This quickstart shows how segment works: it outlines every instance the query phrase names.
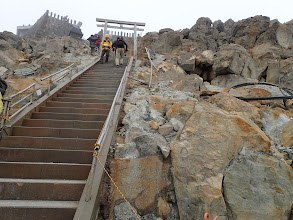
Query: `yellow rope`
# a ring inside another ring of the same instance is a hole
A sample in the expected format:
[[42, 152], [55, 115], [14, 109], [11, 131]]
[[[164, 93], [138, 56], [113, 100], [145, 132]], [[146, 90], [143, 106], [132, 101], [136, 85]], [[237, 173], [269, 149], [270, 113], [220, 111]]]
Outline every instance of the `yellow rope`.
[[4, 116], [6, 115], [2, 114], [1, 117], [2, 120], [5, 120], [5, 122], [3, 126], [0, 131], [0, 133], [4, 130], [6, 125], [10, 120], [8, 115]]
[[[99, 158], [99, 153], [98, 155], [97, 151], [100, 152], [101, 148], [100, 144], [99, 144], [96, 142], [94, 146], [94, 150], [93, 157], [97, 158], [97, 159], [105, 172], [110, 179], [113, 184], [121, 195], [122, 197], [130, 208], [137, 218], [138, 220], [142, 220], [140, 218], [131, 205], [125, 197], [124, 195], [119, 188], [111, 176], [108, 172], [105, 167], [102, 163]], [[105, 124], [109, 116], [110, 115], [108, 115], [105, 121], [101, 130], [102, 131], [103, 131]], [[99, 140], [102, 132], [101, 131], [97, 140]], [[99, 147], [98, 148], [98, 149], [95, 148]]]
[[113, 184], [121, 195], [124, 200], [130, 208], [137, 218], [139, 220], [140, 220], [140, 218], [126, 198], [117, 185], [111, 176], [108, 172], [105, 167], [100, 160], [98, 156], [98, 154], [96, 150], [93, 155], [98, 160], [100, 164], [103, 168], [105, 172], [108, 176]]

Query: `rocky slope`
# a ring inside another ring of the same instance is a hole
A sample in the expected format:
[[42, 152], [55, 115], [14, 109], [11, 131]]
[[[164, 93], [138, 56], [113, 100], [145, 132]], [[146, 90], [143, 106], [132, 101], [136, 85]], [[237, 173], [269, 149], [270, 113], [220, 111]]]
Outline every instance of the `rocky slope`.
[[[149, 33], [140, 40], [139, 58], [130, 80], [115, 144], [112, 148], [112, 155], [107, 167], [121, 190], [142, 219], [195, 219], [201, 220], [205, 211], [214, 216], [218, 215], [220, 220], [249, 219], [291, 219], [293, 199], [292, 141], [293, 107], [291, 100], [267, 100], [246, 102], [235, 97], [263, 97], [283, 95], [277, 86], [254, 85], [232, 89], [230, 88], [240, 83], [255, 82], [279, 83], [278, 64], [280, 59], [280, 85], [293, 90], [293, 54], [292, 21], [281, 25], [277, 20], [270, 21], [269, 17], [257, 16], [236, 22], [229, 20], [224, 23], [220, 21], [213, 22], [207, 18], [200, 18], [192, 28], [176, 32], [166, 28], [157, 33]], [[101, 204], [100, 219], [135, 219], [135, 216], [113, 185], [104, 188]], [[158, 53], [152, 57], [158, 71], [153, 70], [153, 79], [150, 88], [140, 81], [150, 81], [150, 63], [144, 50], [145, 45]]]
[[88, 50], [82, 41], [74, 39], [70, 37], [62, 37], [42, 38], [38, 40], [20, 38], [12, 33], [4, 31], [0, 33], [0, 76], [6, 79], [8, 83], [8, 91], [6, 96], [21, 90], [36, 81], [39, 89], [40, 88], [46, 87], [47, 82], [40, 82], [39, 78], [57, 71], [64, 68], [73, 63], [75, 64], [75, 72], [76, 72], [89, 64], [94, 58], [88, 55]]

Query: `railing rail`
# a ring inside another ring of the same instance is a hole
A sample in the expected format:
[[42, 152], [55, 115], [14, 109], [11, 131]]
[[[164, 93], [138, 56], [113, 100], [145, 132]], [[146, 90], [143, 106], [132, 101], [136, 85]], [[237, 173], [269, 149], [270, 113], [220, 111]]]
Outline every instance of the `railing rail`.
[[[99, 149], [102, 144], [107, 133], [110, 127], [110, 125], [113, 125], [113, 117], [114, 109], [117, 104], [117, 100], [122, 94], [122, 88], [125, 82], [126, 76], [125, 78], [127, 71], [127, 67], [126, 67], [122, 78], [116, 93], [109, 112], [106, 120], [104, 124], [103, 128], [101, 132], [98, 140], [96, 141], [95, 148], [99, 153], [98, 152], [98, 156], [100, 153]], [[93, 183], [93, 178], [95, 171], [96, 166], [95, 166], [97, 162], [97, 158], [95, 157], [93, 157], [92, 165], [89, 177], [91, 178], [90, 180], [90, 184], [88, 185], [92, 185]], [[91, 187], [89, 187], [86, 196], [86, 201], [89, 201], [91, 196]]]
[[[104, 171], [102, 165], [106, 163], [106, 161], [109, 150], [119, 117], [119, 113], [124, 94], [129, 73], [133, 63], [133, 57], [131, 57], [130, 61], [124, 72], [124, 73], [118, 88], [111, 106], [109, 113], [99, 137], [95, 145], [95, 150], [91, 168], [86, 185], [80, 200], [79, 205], [75, 214], [74, 220], [91, 220], [96, 219], [97, 209], [98, 209], [99, 197], [98, 192], [99, 192], [102, 176]], [[96, 152], [100, 159], [98, 160], [96, 156]]]
[[[7, 121], [7, 120], [11, 120], [13, 118], [34, 102], [34, 96], [36, 89], [36, 83], [33, 83], [24, 89], [8, 97], [3, 99], [3, 110], [2, 114], [6, 117], [2, 117], [1, 124], [1, 129], [6, 125]], [[72, 77], [73, 70], [70, 71], [66, 73], [59, 78], [53, 81], [52, 82], [52, 77], [74, 66], [74, 64], [71, 64], [65, 68], [47, 76], [40, 79], [41, 81], [45, 80], [50, 79], [50, 81], [48, 87], [48, 93], [50, 92], [52, 83], [58, 81], [63, 78], [69, 73], [70, 73], [70, 80]], [[29, 101], [18, 109], [18, 110], [11, 115], [10, 116], [11, 110], [12, 108], [24, 101], [29, 99]], [[22, 94], [23, 94], [29, 90], [32, 89], [32, 91], [31, 92], [20, 99], [13, 103], [12, 102], [15, 98]]]
[[50, 75], [43, 78], [41, 78], [41, 81], [49, 79], [50, 80], [48, 86], [48, 92], [49, 94], [51, 90], [51, 86], [53, 83], [62, 79], [69, 74], [70, 74], [70, 79], [72, 78], [73, 70], [72, 68], [71, 71], [66, 72], [61, 76], [58, 78], [54, 80], [52, 80], [52, 77], [62, 72], [63, 72], [68, 69], [72, 67], [73, 66], [75, 65], [73, 64], [70, 65], [66, 67], [67, 68], [62, 69], [55, 73], [51, 74]]
[[156, 70], [158, 70], [154, 63], [153, 62], [151, 58], [152, 55], [150, 54], [154, 52], [146, 47], [145, 48], [146, 51], [151, 64], [151, 73], [149, 85], [149, 89], [151, 87], [152, 77], [153, 66]]

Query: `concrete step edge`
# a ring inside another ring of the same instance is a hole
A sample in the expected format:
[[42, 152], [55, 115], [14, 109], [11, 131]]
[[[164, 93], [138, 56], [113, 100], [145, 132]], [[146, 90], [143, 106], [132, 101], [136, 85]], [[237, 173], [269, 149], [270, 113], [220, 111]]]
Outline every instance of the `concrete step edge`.
[[79, 201], [56, 201], [38, 200], [0, 200], [0, 208], [35, 208], [54, 209], [76, 209], [78, 206]]

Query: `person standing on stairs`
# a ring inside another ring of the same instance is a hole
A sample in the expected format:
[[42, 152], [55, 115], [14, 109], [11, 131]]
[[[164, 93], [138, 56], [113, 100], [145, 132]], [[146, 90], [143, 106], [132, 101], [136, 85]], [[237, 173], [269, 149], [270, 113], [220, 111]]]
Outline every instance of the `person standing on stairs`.
[[124, 40], [123, 41], [123, 37], [119, 36], [115, 42], [113, 44], [113, 51], [114, 49], [116, 53], [116, 57], [115, 61], [116, 63], [116, 67], [118, 67], [123, 64], [124, 52], [124, 51], [127, 52], [128, 50], [128, 46]]
[[105, 35], [105, 39], [101, 44], [102, 50], [101, 59], [103, 62], [103, 58], [106, 53], [106, 62], [108, 62], [110, 50], [112, 47], [112, 43], [109, 38], [109, 34], [107, 34]]

